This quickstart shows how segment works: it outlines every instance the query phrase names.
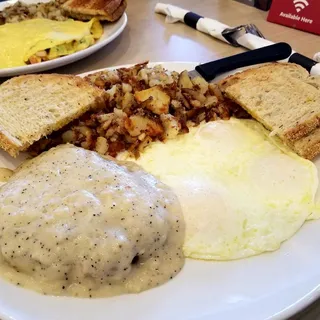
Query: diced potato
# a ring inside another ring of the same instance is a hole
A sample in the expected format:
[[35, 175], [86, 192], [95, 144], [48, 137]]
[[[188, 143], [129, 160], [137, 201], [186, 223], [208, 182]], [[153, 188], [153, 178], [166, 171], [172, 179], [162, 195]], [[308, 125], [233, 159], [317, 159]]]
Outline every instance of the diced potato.
[[128, 93], [132, 92], [132, 86], [130, 84], [126, 83], [122, 83], [122, 89], [124, 93]]
[[191, 105], [190, 107], [190, 104], [184, 95], [183, 95], [181, 91], [178, 91], [176, 95], [176, 99], [181, 102], [182, 106], [186, 108], [186, 109], [190, 109]]
[[110, 138], [116, 133], [116, 127], [112, 126], [111, 127], [110, 126], [106, 132], [105, 137]]
[[128, 92], [126, 92], [123, 97], [122, 99], [122, 103], [121, 106], [123, 110], [127, 110], [131, 108], [134, 103], [134, 97], [132, 93]]
[[197, 123], [200, 123], [205, 120], [206, 116], [205, 112], [200, 113], [197, 117], [196, 120]]
[[147, 69], [141, 69], [138, 73], [137, 78], [140, 81], [144, 81], [147, 85], [148, 81], [148, 74], [146, 70]]
[[47, 57], [47, 52], [44, 50], [40, 51], [39, 50], [36, 54], [36, 56], [42, 58], [42, 59]]
[[177, 118], [170, 114], [162, 114], [160, 117], [161, 120], [164, 128], [165, 130], [165, 138], [168, 139], [172, 139], [176, 137], [179, 133], [181, 129], [181, 125]]
[[34, 64], [39, 63], [41, 62], [41, 58], [35, 55], [32, 55], [29, 59], [30, 64]]
[[121, 94], [120, 90], [119, 85], [115, 84], [116, 85], [113, 85], [110, 89], [106, 91], [109, 96], [109, 99], [112, 100], [114, 99], [117, 100], [117, 96], [118, 98]]
[[97, 116], [98, 121], [101, 123], [103, 123], [107, 121], [110, 121], [110, 124], [113, 118], [114, 118], [114, 114], [112, 113], [107, 113], [105, 114], [101, 114]]
[[197, 124], [194, 122], [190, 120], [188, 120], [186, 124], [188, 128], [196, 127]]
[[171, 76], [176, 83], [179, 79], [180, 75], [180, 73], [179, 72], [173, 71], [171, 72]]
[[204, 106], [207, 108], [211, 108], [217, 105], [218, 103], [218, 98], [215, 96], [209, 96], [207, 97], [206, 98], [206, 102], [205, 100]]
[[190, 100], [196, 100], [200, 102], [202, 104], [204, 104], [206, 100], [206, 97], [199, 91], [198, 91], [191, 89], [183, 89], [182, 91], [183, 93], [189, 101], [190, 103]]
[[143, 152], [144, 149], [152, 142], [152, 138], [150, 137], [146, 137], [139, 145], [138, 150], [138, 152], [141, 152], [139, 153]]
[[138, 115], [134, 115], [130, 117], [125, 121], [125, 127], [131, 136], [138, 136], [142, 133], [145, 132], [150, 136], [157, 136], [162, 134], [163, 132], [163, 127], [155, 121], [146, 117], [145, 117]]
[[199, 87], [201, 93], [204, 94], [208, 91], [208, 86], [209, 86], [207, 81], [201, 77], [194, 77], [196, 78], [192, 79], [192, 83], [197, 86]]
[[202, 107], [202, 103], [198, 100], [190, 100], [190, 104], [195, 108], [201, 108]]
[[82, 136], [81, 138], [83, 139], [84, 138], [86, 140], [81, 142], [81, 147], [82, 147], [86, 149], [90, 149], [93, 142], [93, 134], [92, 129], [88, 128], [90, 127], [82, 126], [80, 126], [75, 128], [75, 130], [79, 132]]
[[157, 71], [159, 72], [151, 72], [149, 75], [149, 86], [152, 87], [160, 85], [161, 86], [165, 86], [173, 83], [174, 80], [173, 79], [171, 75], [164, 71], [164, 70], [161, 69]]
[[78, 131], [85, 137], [91, 137], [92, 133], [92, 131], [89, 127], [85, 126], [79, 126], [81, 127], [77, 127]]
[[151, 102], [147, 104], [147, 108], [154, 113], [159, 115], [165, 113], [169, 113], [170, 96], [163, 91], [162, 90], [160, 86], [156, 86], [145, 90], [139, 91], [134, 94], [135, 98], [138, 103], [141, 103], [151, 98], [153, 98]]
[[108, 130], [108, 129], [111, 125], [114, 118], [114, 114], [109, 114], [112, 116], [106, 117], [104, 122], [101, 122], [101, 127], [104, 131], [107, 130]]
[[172, 100], [171, 103], [172, 107], [176, 110], [177, 109], [182, 108], [182, 103], [180, 101], [176, 100]]
[[111, 143], [116, 142], [119, 140], [119, 136], [115, 131], [114, 134], [110, 137], [110, 141]]
[[109, 146], [106, 138], [102, 137], [98, 137], [96, 141], [95, 151], [103, 155], [105, 155], [106, 154], [108, 150], [108, 146]]
[[186, 88], [191, 89], [193, 88], [193, 84], [189, 76], [187, 71], [185, 71], [187, 70], [183, 71], [180, 75], [179, 79], [178, 84], [180, 87], [181, 88]]
[[111, 84], [116, 84], [121, 82], [121, 80], [117, 71], [118, 70], [109, 70], [103, 73], [103, 80]]
[[70, 130], [66, 131], [62, 134], [62, 139], [64, 143], [72, 143], [76, 141], [76, 133], [74, 131]]
[[118, 118], [126, 118], [127, 116], [127, 114], [120, 109], [116, 108], [114, 108], [114, 115]]
[[146, 133], [141, 133], [138, 137], [139, 140], [142, 141], [145, 139], [146, 135]]
[[224, 99], [223, 95], [220, 88], [217, 84], [210, 83], [208, 87], [210, 93], [215, 96], [217, 97], [218, 101], [223, 101]]

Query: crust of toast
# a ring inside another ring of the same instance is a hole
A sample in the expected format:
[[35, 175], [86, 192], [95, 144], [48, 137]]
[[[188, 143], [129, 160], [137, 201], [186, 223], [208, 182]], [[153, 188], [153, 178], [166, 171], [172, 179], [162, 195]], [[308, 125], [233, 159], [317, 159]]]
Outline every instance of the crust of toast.
[[104, 20], [112, 22], [118, 20], [124, 13], [127, 6], [126, 0], [69, 0], [63, 4], [62, 9], [67, 12], [70, 17], [76, 18], [80, 20], [88, 20], [94, 17], [98, 18], [100, 20]]
[[[31, 90], [34, 88], [34, 94], [39, 96], [40, 88], [50, 90], [50, 87], [56, 85], [60, 89], [70, 93], [74, 100], [73, 104], [74, 108], [73, 112], [62, 117], [55, 122], [42, 124], [40, 119], [34, 129], [30, 130], [30, 136], [24, 138], [23, 141], [7, 130], [0, 125], [0, 148], [8, 152], [11, 156], [16, 157], [20, 152], [25, 150], [36, 141], [49, 134], [60, 129], [86, 112], [93, 109], [99, 109], [105, 107], [105, 91], [92, 86], [82, 78], [70, 75], [50, 74], [39, 75], [26, 75], [13, 78], [3, 83], [0, 87], [0, 95], [4, 92], [11, 92], [12, 96], [12, 104], [17, 103], [24, 104], [23, 95], [18, 100], [14, 98], [16, 92], [21, 88]], [[81, 104], [80, 100], [73, 97], [78, 93], [87, 99], [87, 103]], [[43, 116], [50, 114], [49, 109], [53, 106], [48, 103], [48, 113], [44, 111]], [[19, 123], [22, 128], [26, 123]], [[8, 96], [5, 97], [8, 105]], [[36, 101], [34, 107], [37, 108]], [[56, 101], [57, 105], [60, 101]], [[0, 109], [4, 107], [0, 105]], [[5, 113], [5, 110], [0, 110]]]
[[305, 158], [311, 160], [317, 156], [320, 152], [320, 128], [317, 128], [307, 136], [300, 139], [289, 145], [296, 153]]
[[261, 69], [264, 69], [265, 73], [265, 77], [267, 81], [268, 76], [267, 72], [271, 72], [279, 71], [276, 69], [281, 69], [281, 71], [287, 71], [294, 76], [299, 79], [304, 79], [308, 78], [309, 74], [305, 69], [298, 65], [293, 63], [279, 63], [276, 62], [264, 64], [258, 67], [252, 68], [242, 71], [229, 76], [222, 80], [218, 84], [223, 92], [230, 86], [237, 83], [243, 79], [261, 72]]
[[20, 150], [19, 149], [23, 147], [20, 143], [17, 143], [16, 139], [9, 134], [8, 132], [2, 131], [0, 129], [0, 148], [4, 150], [9, 153], [12, 157], [16, 157], [19, 153]]

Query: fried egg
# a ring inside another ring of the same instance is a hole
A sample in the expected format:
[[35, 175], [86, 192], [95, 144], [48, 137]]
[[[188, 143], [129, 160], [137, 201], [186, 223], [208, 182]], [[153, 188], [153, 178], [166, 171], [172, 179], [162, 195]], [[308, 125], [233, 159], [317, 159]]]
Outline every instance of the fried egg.
[[242, 258], [278, 249], [282, 242], [293, 236], [315, 209], [314, 199], [318, 184], [317, 169], [313, 163], [298, 156], [285, 147], [279, 148], [279, 142], [275, 143], [264, 128], [253, 120], [231, 119], [227, 121], [217, 121], [204, 124], [190, 130], [189, 134], [182, 135], [165, 143], [157, 142], [148, 147], [136, 162], [174, 190], [180, 200], [186, 223], [186, 235], [184, 247], [184, 255], [191, 258], [210, 260], [229, 260]]

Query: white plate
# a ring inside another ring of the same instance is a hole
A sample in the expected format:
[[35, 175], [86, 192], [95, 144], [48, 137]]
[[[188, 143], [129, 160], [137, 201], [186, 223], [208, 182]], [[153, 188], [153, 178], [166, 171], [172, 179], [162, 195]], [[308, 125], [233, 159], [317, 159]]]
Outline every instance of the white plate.
[[[103, 26], [104, 32], [101, 38], [93, 45], [83, 50], [76, 52], [72, 54], [41, 63], [17, 67], [0, 69], [0, 77], [9, 77], [22, 74], [33, 73], [40, 72], [60, 67], [74, 62], [84, 58], [94, 53], [100, 49], [108, 44], [120, 35], [124, 29], [127, 23], [127, 15], [124, 13], [122, 17], [117, 21], [113, 23], [104, 23]], [[0, 11], [4, 9], [6, 6], [11, 5], [18, 0], [13, 1], [8, 1], [0, 3]], [[28, 4], [33, 3], [44, 2], [48, 2], [48, 0], [43, 1], [39, 0], [23, 0], [23, 2]]]
[[[144, 320], [236, 320], [271, 320], [285, 319], [308, 305], [320, 296], [320, 256], [319, 252], [320, 234], [320, 221], [307, 222], [298, 233], [291, 239], [284, 243], [278, 251], [242, 260], [227, 262], [211, 262], [188, 260], [180, 274], [169, 282], [157, 288], [134, 295], [126, 295], [104, 299], [82, 299], [44, 296], [25, 289], [14, 286], [0, 279], [0, 319], [5, 320], [104, 320], [108, 319], [121, 320], [135, 319]], [[185, 69], [193, 69], [196, 63], [161, 63], [169, 70], [181, 71]], [[17, 163], [10, 162], [10, 157], [0, 152], [0, 166], [7, 165], [14, 167]], [[317, 167], [320, 168], [320, 161], [318, 160]]]

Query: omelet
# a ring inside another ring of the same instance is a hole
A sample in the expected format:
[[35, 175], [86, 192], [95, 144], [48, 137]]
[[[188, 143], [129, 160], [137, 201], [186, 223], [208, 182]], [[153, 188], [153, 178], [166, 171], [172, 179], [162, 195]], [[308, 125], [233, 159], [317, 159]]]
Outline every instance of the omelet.
[[75, 21], [71, 19], [66, 21], [55, 21], [47, 19], [35, 19], [23, 21], [16, 23], [10, 23], [0, 26], [0, 37], [1, 41], [0, 60], [0, 68], [18, 67], [30, 63], [34, 63], [54, 59], [58, 57], [67, 55], [84, 49], [94, 44], [96, 40], [100, 38], [103, 33], [103, 29], [99, 21], [95, 18], [87, 22]]
[[191, 258], [209, 260], [230, 260], [243, 258], [278, 249], [282, 242], [293, 236], [316, 209], [314, 200], [318, 185], [317, 169], [313, 163], [298, 156], [282, 145], [279, 149], [279, 143], [270, 138], [267, 131], [259, 124], [253, 120], [231, 119], [227, 121], [217, 121], [204, 124], [190, 130], [189, 134], [182, 135], [165, 143], [157, 142], [149, 146], [136, 162], [174, 190], [180, 200], [186, 223], [186, 236], [184, 246], [184, 255]]

